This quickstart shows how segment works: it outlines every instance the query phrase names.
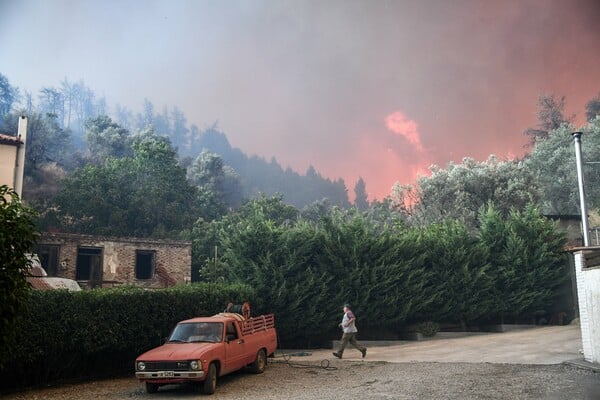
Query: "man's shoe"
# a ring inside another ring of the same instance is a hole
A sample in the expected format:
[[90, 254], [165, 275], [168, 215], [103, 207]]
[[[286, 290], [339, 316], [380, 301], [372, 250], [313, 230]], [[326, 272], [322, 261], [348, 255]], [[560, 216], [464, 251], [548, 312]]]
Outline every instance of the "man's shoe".
[[340, 359], [342, 358], [342, 355], [341, 354], [337, 352], [333, 352], [332, 354], [336, 357]]
[[367, 351], [366, 347], [365, 349], [361, 350], [362, 356], [362, 358], [365, 358]]

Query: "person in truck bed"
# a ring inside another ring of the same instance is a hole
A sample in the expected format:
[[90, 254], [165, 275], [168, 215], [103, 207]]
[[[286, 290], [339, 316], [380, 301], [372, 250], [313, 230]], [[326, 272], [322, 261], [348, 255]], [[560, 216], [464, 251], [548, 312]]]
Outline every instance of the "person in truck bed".
[[334, 356], [341, 359], [344, 351], [348, 343], [352, 344], [353, 346], [361, 352], [363, 359], [366, 355], [367, 351], [366, 347], [362, 345], [357, 341], [356, 336], [358, 330], [355, 323], [356, 319], [354, 314], [351, 309], [349, 304], [345, 304], [343, 308], [344, 313], [342, 321], [338, 326], [343, 330], [343, 334], [341, 340], [340, 347], [337, 352], [333, 352]]

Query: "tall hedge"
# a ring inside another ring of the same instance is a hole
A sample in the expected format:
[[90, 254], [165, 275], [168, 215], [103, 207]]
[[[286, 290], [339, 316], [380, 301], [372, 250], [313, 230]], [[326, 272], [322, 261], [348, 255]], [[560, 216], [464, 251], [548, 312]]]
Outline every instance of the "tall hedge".
[[320, 244], [318, 261], [331, 276], [327, 299], [323, 303], [328, 311], [323, 325], [336, 328], [341, 316], [341, 306], [349, 301], [361, 319], [361, 324], [365, 326], [365, 320], [374, 329], [395, 329], [412, 316], [413, 311], [425, 305], [430, 300], [425, 293], [425, 287], [429, 279], [428, 273], [424, 267], [423, 258], [424, 252], [415, 230], [392, 224], [376, 224], [369, 220], [365, 214], [355, 212], [346, 214], [340, 212], [322, 220], [313, 228], [322, 232], [323, 238]]
[[428, 288], [428, 295], [432, 300], [423, 310], [417, 313], [417, 319], [438, 321], [459, 322], [464, 329], [468, 322], [472, 322], [490, 314], [494, 306], [490, 295], [494, 285], [493, 277], [490, 275], [491, 261], [486, 247], [471, 234], [464, 225], [452, 220], [448, 220], [443, 223], [430, 225], [421, 230], [425, 259], [425, 268], [429, 273]]
[[522, 212], [514, 211], [505, 219], [491, 206], [480, 215], [480, 231], [469, 231], [461, 222], [450, 220], [420, 228], [406, 226], [384, 214], [374, 217], [367, 212], [332, 210], [316, 220], [282, 219], [261, 212], [261, 207], [257, 205], [257, 212], [249, 212], [242, 218], [222, 224], [217, 238], [224, 281], [247, 283], [256, 289], [258, 303], [267, 310], [276, 312], [280, 337], [286, 346], [303, 346], [322, 343], [339, 334], [337, 326], [342, 304], [351, 302], [359, 318], [359, 328], [373, 335], [400, 331], [410, 324], [426, 321], [458, 323], [464, 328], [482, 323], [509, 321], [534, 321], [537, 316], [549, 312], [556, 307], [556, 297], [568, 276], [566, 255], [563, 251], [565, 238], [554, 223], [541, 216], [533, 206]]
[[494, 305], [491, 311], [493, 317], [503, 321], [507, 318], [513, 319], [521, 317], [528, 317], [532, 319], [537, 315], [542, 315], [549, 312], [560, 292], [561, 287], [569, 277], [567, 254], [563, 249], [566, 242], [565, 233], [559, 230], [555, 222], [541, 216], [536, 208], [530, 205], [523, 211], [512, 211], [508, 218], [504, 218], [490, 205], [481, 213], [480, 220], [479, 240], [488, 249], [491, 268], [490, 275], [494, 283], [490, 295]]

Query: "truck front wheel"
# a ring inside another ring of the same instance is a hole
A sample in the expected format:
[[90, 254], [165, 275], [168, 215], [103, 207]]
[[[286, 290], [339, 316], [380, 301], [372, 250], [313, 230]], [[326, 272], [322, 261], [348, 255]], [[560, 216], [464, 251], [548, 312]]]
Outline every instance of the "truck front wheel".
[[214, 363], [211, 363], [209, 366], [206, 378], [203, 384], [202, 391], [205, 394], [212, 394], [214, 393], [216, 389], [217, 375], [216, 367]]
[[260, 349], [257, 353], [255, 361], [251, 364], [250, 369], [253, 373], [258, 373], [256, 374], [262, 373], [265, 371], [267, 363], [266, 354], [266, 353], [264, 349]]
[[145, 383], [146, 391], [148, 394], [157, 393], [159, 385], [147, 382]]

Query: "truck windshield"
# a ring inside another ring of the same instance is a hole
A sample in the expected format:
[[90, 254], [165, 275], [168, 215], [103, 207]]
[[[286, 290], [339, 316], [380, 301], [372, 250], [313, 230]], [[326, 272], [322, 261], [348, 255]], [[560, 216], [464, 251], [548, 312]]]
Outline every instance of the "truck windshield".
[[219, 322], [197, 322], [193, 323], [181, 323], [176, 326], [169, 338], [168, 342], [182, 342], [186, 343], [195, 342], [213, 342], [213, 343], [222, 341], [223, 335], [223, 324]]

